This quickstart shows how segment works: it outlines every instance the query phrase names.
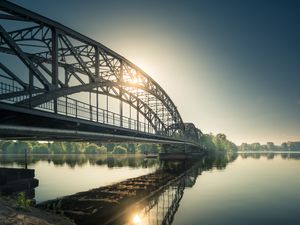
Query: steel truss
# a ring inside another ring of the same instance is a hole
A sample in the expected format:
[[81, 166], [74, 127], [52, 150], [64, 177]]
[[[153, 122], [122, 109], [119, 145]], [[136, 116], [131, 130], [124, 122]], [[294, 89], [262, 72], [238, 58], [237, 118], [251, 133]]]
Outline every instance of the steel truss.
[[[120, 100], [119, 115], [119, 125], [123, 127], [123, 103], [127, 104], [136, 111], [134, 120], [138, 124], [135, 129], [139, 130], [141, 121], [140, 114], [145, 119], [145, 123], [153, 128], [155, 134], [180, 137], [184, 137], [185, 126], [179, 112], [171, 99], [159, 84], [141, 69], [122, 56], [101, 44], [61, 24], [4, 0], [0, 4], [0, 52], [16, 56], [27, 68], [28, 72], [22, 75], [16, 74], [6, 65], [0, 62], [0, 70], [10, 83], [5, 84], [12, 87], [1, 91], [0, 101], [7, 102], [9, 101], [18, 106], [34, 109], [38, 109], [41, 105], [51, 103], [51, 109], [54, 113], [58, 113], [62, 97], [68, 99], [70, 95], [82, 92], [88, 92], [90, 109], [96, 111], [96, 122], [106, 122], [98, 120], [98, 103], [100, 94]], [[12, 21], [18, 23], [19, 29], [4, 26]], [[96, 99], [96, 105], [92, 106], [91, 102], [92, 94]], [[67, 109], [68, 104], [66, 99], [65, 105]]]

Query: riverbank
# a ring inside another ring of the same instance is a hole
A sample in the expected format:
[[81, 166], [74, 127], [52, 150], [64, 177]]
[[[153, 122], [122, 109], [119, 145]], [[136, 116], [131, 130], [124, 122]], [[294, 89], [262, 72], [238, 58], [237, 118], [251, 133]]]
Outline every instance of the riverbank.
[[29, 210], [18, 210], [16, 206], [16, 201], [10, 198], [0, 197], [0, 224], [7, 225], [76, 225], [75, 223], [68, 218], [65, 217], [60, 215], [55, 214], [45, 211], [43, 211], [34, 207], [29, 207]]

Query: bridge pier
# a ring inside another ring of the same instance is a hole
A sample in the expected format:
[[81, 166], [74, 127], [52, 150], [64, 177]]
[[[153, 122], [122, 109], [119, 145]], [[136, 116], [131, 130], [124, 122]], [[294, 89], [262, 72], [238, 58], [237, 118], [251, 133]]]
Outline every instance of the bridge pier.
[[203, 150], [201, 148], [194, 146], [188, 145], [184, 143], [180, 144], [162, 144], [162, 149], [159, 155], [159, 158], [163, 160], [179, 160], [186, 159], [190, 158], [203, 156], [205, 154]]

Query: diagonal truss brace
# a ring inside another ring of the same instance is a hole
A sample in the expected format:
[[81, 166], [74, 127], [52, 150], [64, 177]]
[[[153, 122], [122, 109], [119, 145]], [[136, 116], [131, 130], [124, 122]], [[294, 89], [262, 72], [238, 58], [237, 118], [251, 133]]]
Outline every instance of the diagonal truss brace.
[[45, 87], [45, 88], [49, 90], [51, 86], [51, 85], [48, 81], [43, 75], [34, 65], [32, 62], [27, 56], [21, 49], [18, 45], [16, 45], [14, 41], [9, 35], [4, 28], [0, 25], [0, 35], [7, 44], [15, 53], [30, 70], [33, 71], [33, 72], [37, 78]]

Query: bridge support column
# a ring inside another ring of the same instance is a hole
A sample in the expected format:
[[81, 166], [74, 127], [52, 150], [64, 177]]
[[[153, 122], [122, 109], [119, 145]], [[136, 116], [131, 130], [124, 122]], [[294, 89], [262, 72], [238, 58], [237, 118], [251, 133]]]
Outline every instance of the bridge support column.
[[183, 144], [162, 144], [162, 151], [160, 152], [167, 153], [184, 153], [188, 152], [187, 148], [188, 148], [186, 144], [182, 143]]

